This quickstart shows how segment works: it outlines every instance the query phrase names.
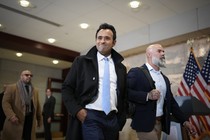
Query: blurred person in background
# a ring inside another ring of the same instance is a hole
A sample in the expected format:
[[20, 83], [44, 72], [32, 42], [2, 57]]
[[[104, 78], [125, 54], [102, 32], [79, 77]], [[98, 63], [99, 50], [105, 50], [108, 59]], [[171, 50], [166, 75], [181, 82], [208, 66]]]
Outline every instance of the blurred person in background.
[[2, 135], [2, 139], [5, 140], [35, 140], [36, 138], [36, 126], [40, 127], [42, 123], [41, 107], [40, 107], [38, 90], [32, 85], [31, 80], [33, 76], [30, 70], [25, 70], [21, 72], [20, 76], [20, 80], [16, 81], [18, 82], [10, 85], [7, 85], [3, 99], [2, 104], [4, 112], [6, 116], [6, 118], [3, 129]]
[[46, 97], [45, 102], [43, 106], [43, 110], [42, 112], [43, 118], [44, 130], [45, 140], [52, 140], [51, 128], [51, 124], [52, 120], [54, 117], [54, 112], [56, 101], [55, 97], [53, 96], [52, 95], [51, 89], [47, 89], [46, 92]]

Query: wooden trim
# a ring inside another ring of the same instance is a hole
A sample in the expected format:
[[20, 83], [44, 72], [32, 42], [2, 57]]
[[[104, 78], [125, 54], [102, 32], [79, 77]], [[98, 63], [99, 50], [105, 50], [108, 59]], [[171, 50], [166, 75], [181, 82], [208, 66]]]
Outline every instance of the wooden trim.
[[63, 60], [70, 62], [73, 62], [74, 58], [80, 55], [80, 53], [78, 52], [66, 49], [51, 45], [39, 42], [21, 37], [17, 36], [2, 32], [0, 32], [0, 48], [8, 49], [12, 50], [25, 52], [37, 55], [53, 58]]
[[[60, 130], [64, 136], [65, 134], [66, 136], [67, 125], [68, 117], [68, 113], [63, 102], [63, 100], [61, 106], [61, 110], [60, 114], [55, 114], [55, 116], [53, 120], [53, 122], [57, 122], [60, 123]], [[53, 82], [59, 83], [63, 83], [64, 80], [63, 79], [51, 78], [49, 77], [47, 81], [47, 88], [50, 88], [52, 92], [56, 92], [61, 93], [61, 89], [57, 88], [53, 88], [52, 85]]]

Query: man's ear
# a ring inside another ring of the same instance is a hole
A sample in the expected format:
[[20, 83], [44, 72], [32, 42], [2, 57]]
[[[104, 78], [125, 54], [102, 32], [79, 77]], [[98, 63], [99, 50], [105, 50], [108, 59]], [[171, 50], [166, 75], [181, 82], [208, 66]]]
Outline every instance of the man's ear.
[[113, 41], [113, 46], [117, 45], [116, 44], [116, 40]]
[[146, 52], [147, 59], [148, 58], [152, 57], [150, 56], [152, 55], [148, 52]]

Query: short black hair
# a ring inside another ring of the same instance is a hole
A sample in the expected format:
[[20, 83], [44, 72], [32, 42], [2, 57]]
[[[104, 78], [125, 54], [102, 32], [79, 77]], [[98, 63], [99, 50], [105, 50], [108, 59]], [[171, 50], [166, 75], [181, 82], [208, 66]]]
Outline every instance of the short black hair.
[[113, 33], [113, 40], [116, 40], [116, 31], [113, 25], [111, 25], [107, 23], [102, 23], [104, 24], [101, 24], [96, 32], [95, 37], [96, 39], [97, 37], [98, 32], [102, 29], [110, 29]]

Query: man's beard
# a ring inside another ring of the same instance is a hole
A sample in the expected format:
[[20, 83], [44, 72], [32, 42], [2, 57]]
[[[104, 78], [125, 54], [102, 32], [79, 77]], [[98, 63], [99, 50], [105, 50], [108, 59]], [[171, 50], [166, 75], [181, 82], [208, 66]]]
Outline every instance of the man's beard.
[[152, 63], [157, 66], [160, 67], [165, 67], [163, 68], [167, 67], [165, 65], [165, 58], [164, 57], [159, 59], [156, 57], [152, 57]]

